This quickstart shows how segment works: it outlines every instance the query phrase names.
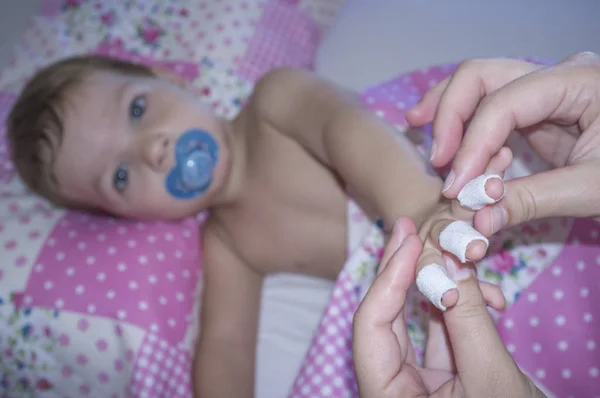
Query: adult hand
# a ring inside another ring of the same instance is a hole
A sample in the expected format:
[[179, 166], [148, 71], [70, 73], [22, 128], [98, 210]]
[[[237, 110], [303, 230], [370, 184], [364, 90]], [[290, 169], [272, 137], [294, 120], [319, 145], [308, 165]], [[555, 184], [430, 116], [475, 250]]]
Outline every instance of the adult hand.
[[[476, 60], [463, 62], [450, 77], [431, 89], [407, 115], [410, 125], [419, 126], [433, 122], [434, 147], [430, 163], [440, 168], [454, 158], [451, 174], [447, 178], [444, 195], [454, 199], [466, 183], [483, 172], [489, 161], [505, 143], [510, 133], [515, 130], [524, 135], [533, 149], [556, 169], [506, 182], [506, 196], [499, 204], [481, 209], [475, 217], [474, 226], [487, 237], [504, 227], [515, 225], [528, 220], [553, 216], [596, 217], [600, 215], [600, 116], [600, 57], [592, 53], [581, 53], [567, 58], [558, 64], [549, 67], [513, 60]], [[461, 143], [461, 137], [468, 123]]]
[[358, 309], [354, 317], [353, 355], [360, 396], [364, 398], [457, 397], [488, 398], [519, 397], [540, 397], [544, 396], [518, 368], [499, 337], [488, 311], [476, 279], [472, 277], [458, 282], [460, 294], [458, 304], [444, 312], [444, 318], [453, 352], [456, 369], [456, 374], [443, 370], [423, 368], [417, 365], [407, 331], [404, 309], [408, 289], [414, 281], [416, 264], [422, 248], [413, 223], [407, 218], [400, 218], [396, 224], [383, 256], [378, 275]]

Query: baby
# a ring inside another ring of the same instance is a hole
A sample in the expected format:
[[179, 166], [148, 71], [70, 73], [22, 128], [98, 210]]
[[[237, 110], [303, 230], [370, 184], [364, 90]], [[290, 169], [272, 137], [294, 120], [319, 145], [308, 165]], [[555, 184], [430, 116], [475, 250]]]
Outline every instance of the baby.
[[[193, 379], [196, 397], [253, 397], [256, 335], [262, 283], [266, 274], [278, 272], [298, 273], [335, 279], [345, 262], [347, 226], [346, 211], [349, 196], [370, 216], [391, 227], [399, 216], [409, 216], [416, 222], [425, 245], [416, 282], [423, 293], [441, 310], [456, 303], [458, 293], [449, 274], [439, 264], [444, 264], [438, 238], [442, 233], [442, 247], [463, 261], [477, 260], [484, 256], [488, 241], [469, 226], [473, 213], [455, 203], [441, 199], [442, 182], [420, 157], [409, 140], [363, 107], [357, 97], [305, 71], [282, 69], [266, 74], [257, 84], [246, 105], [233, 121], [219, 119], [198, 101], [193, 93], [170, 74], [147, 67], [101, 56], [85, 56], [66, 59], [44, 68], [29, 82], [14, 105], [8, 119], [8, 134], [15, 166], [27, 187], [57, 205], [141, 219], [180, 219], [211, 209], [203, 231], [205, 285], [201, 318], [202, 329], [197, 349]], [[491, 162], [485, 176], [474, 183], [466, 195], [473, 208], [482, 197], [488, 204], [503, 196], [501, 177], [510, 160], [510, 154], [502, 150]], [[443, 328], [431, 328], [427, 359], [446, 363]], [[504, 303], [501, 293], [492, 289], [483, 289], [489, 304], [500, 309]]]

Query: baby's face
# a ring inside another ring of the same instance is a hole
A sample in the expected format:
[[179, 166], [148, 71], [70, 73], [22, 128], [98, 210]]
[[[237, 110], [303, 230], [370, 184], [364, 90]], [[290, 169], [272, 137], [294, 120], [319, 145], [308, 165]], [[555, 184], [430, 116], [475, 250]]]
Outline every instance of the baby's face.
[[[74, 90], [68, 100], [63, 119], [64, 135], [56, 151], [53, 170], [57, 180], [60, 193], [69, 200], [87, 207], [94, 207], [119, 216], [152, 219], [176, 219], [193, 215], [212, 204], [211, 200], [223, 187], [229, 172], [229, 144], [225, 134], [226, 124], [197, 102], [191, 94], [165, 79], [124, 76], [112, 73], [94, 73]], [[173, 195], [166, 181], [176, 164], [175, 145], [184, 133], [194, 129], [206, 130], [219, 149], [218, 160], [214, 169], [212, 182], [206, 190], [191, 197], [184, 198]]]

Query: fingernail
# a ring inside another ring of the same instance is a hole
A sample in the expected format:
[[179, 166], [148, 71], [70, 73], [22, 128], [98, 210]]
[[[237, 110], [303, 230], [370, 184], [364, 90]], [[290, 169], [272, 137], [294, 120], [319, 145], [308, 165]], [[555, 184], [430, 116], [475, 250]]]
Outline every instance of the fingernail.
[[445, 181], [444, 186], [442, 192], [446, 192], [452, 185], [454, 182], [455, 178], [455, 174], [453, 170], [451, 170], [448, 175]]
[[435, 140], [434, 142], [433, 140], [430, 151], [430, 160], [429, 158], [430, 163], [432, 162], [436, 154], [436, 149], [437, 149]]
[[484, 184], [484, 188], [486, 195], [496, 201], [500, 201], [504, 196], [504, 182], [498, 175], [497, 177], [493, 177], [487, 180]]
[[447, 256], [443, 256], [449, 276], [456, 282], [465, 280], [472, 277], [476, 277], [476, 272], [472, 267], [468, 265], [462, 266], [457, 263], [452, 259]]
[[395, 238], [398, 246], [401, 246], [404, 241], [405, 240], [407, 235], [405, 230], [401, 228], [397, 228], [400, 223], [398, 219], [393, 226], [392, 235], [396, 237]]
[[492, 233], [493, 234], [504, 228], [508, 223], [508, 215], [506, 209], [502, 206], [497, 206], [492, 209], [491, 215]]

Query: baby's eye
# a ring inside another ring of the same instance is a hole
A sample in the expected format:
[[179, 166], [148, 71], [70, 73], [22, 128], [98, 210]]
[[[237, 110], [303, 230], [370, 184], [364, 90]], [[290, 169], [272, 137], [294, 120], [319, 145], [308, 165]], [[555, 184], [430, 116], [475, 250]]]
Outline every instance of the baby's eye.
[[143, 96], [138, 96], [133, 99], [130, 105], [130, 116], [132, 120], [136, 121], [140, 119], [143, 115], [145, 112], [147, 104], [146, 98]]
[[128, 170], [126, 165], [122, 165], [118, 167], [113, 176], [113, 185], [116, 190], [121, 193], [126, 189], [128, 181]]

